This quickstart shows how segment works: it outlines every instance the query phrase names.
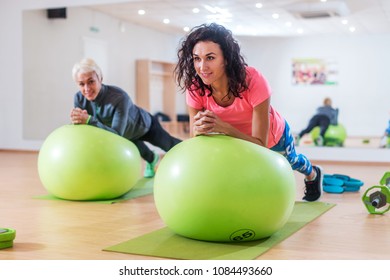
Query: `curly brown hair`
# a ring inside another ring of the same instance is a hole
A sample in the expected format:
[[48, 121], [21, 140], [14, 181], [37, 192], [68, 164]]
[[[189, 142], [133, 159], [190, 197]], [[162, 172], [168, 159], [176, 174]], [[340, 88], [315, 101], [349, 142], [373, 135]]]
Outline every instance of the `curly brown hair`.
[[211, 41], [219, 45], [222, 51], [225, 61], [228, 66], [225, 70], [228, 78], [229, 84], [228, 83], [229, 92], [235, 96], [241, 98], [241, 94], [239, 94], [249, 88], [246, 79], [246, 68], [247, 64], [244, 58], [241, 54], [239, 44], [233, 37], [232, 32], [221, 25], [214, 23], [209, 24], [203, 24], [193, 28], [187, 36], [182, 40], [180, 49], [179, 49], [177, 54], [178, 58], [178, 62], [175, 67], [175, 79], [179, 87], [184, 91], [187, 89], [192, 93], [197, 90], [201, 91], [200, 95], [202, 96], [206, 94], [206, 90], [209, 90], [211, 96], [212, 90], [211, 86], [204, 84], [200, 77], [197, 74], [193, 62], [193, 47], [199, 42]]

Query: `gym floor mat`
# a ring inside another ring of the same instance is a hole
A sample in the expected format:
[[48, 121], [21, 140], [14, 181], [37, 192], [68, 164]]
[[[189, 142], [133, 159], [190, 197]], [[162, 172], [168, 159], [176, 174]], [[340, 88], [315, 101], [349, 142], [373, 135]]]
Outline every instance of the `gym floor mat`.
[[[116, 203], [122, 201], [128, 200], [139, 197], [154, 193], [153, 192], [153, 187], [154, 179], [152, 178], [141, 178], [131, 190], [125, 194], [117, 198], [108, 200], [99, 200], [81, 201], [78, 202], [89, 202], [100, 203], [109, 204]], [[71, 200], [65, 200], [54, 196], [50, 194], [46, 194], [48, 195], [35, 196], [34, 198], [52, 200], [69, 201]]]
[[158, 257], [174, 259], [201, 260], [247, 260], [254, 259], [293, 234], [318, 217], [336, 205], [334, 204], [319, 202], [296, 202], [292, 214], [285, 226], [271, 237], [255, 241], [236, 243], [219, 243], [200, 241], [187, 238], [177, 235], [167, 228], [163, 228], [119, 244], [103, 249], [105, 251]]

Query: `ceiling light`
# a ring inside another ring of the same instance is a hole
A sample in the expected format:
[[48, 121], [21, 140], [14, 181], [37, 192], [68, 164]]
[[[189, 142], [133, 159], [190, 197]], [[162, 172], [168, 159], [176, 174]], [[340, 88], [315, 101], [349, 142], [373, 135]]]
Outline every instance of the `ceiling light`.
[[192, 11], [194, 13], [199, 13], [200, 12], [199, 8], [193, 8]]
[[211, 13], [210, 15], [207, 15], [207, 18], [212, 21], [221, 22], [231, 22], [232, 15], [227, 9], [223, 9], [218, 7], [212, 7], [208, 5], [204, 5], [205, 9]]
[[320, 2], [327, 2], [327, 0], [320, 0]]
[[216, 13], [216, 8], [212, 7], [208, 5], [204, 5], [204, 6], [206, 9], [207, 10], [212, 13]]
[[166, 19], [163, 20], [164, 25], [165, 24], [169, 24], [170, 22], [170, 20], [166, 18]]
[[203, 6], [210, 12], [214, 14], [220, 14], [222, 15], [231, 17], [232, 16], [227, 9], [223, 9], [218, 7], [212, 7], [208, 5]]
[[350, 33], [351, 32], [355, 32], [356, 30], [356, 28], [352, 26], [350, 27], [349, 28]]
[[345, 25], [348, 24], [348, 20], [345, 19], [340, 22]]
[[187, 27], [185, 27], [182, 29], [186, 32], [190, 31], [190, 28], [186, 26]]
[[144, 15], [145, 14], [145, 10], [140, 9], [139, 11], [138, 9], [138, 14], [140, 15]]
[[272, 16], [272, 18], [277, 19], [279, 18], [279, 14], [277, 13], [273, 13]]
[[304, 29], [301, 28], [297, 29], [297, 33], [300, 34], [304, 33], [303, 32], [303, 30]]
[[261, 3], [256, 3], [255, 6], [257, 8], [262, 8], [263, 6], [263, 4]]

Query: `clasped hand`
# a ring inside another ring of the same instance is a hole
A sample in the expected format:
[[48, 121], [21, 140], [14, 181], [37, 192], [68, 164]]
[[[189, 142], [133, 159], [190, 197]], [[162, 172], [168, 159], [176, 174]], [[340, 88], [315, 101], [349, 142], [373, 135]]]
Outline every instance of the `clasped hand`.
[[70, 116], [72, 124], [83, 124], [87, 123], [87, 121], [89, 117], [89, 115], [87, 111], [80, 108], [73, 108], [71, 111]]
[[199, 111], [194, 117], [193, 130], [194, 135], [208, 134], [213, 133], [225, 133], [224, 129], [225, 123], [221, 121], [219, 117], [215, 115], [215, 113], [211, 111], [207, 110], [203, 111]]

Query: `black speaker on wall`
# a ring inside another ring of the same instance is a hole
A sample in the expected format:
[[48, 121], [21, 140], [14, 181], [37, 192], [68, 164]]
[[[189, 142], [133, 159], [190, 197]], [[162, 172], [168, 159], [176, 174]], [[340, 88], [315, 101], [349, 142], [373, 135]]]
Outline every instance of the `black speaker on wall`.
[[66, 19], [66, 8], [53, 8], [51, 9], [47, 9], [47, 18], [50, 19], [58, 19], [63, 18], [61, 19]]

